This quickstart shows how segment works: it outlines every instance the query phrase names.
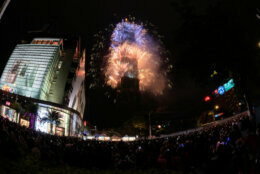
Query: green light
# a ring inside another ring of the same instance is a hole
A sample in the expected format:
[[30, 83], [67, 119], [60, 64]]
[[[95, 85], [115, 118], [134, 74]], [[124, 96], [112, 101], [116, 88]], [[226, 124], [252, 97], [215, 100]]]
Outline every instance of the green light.
[[224, 87], [225, 91], [227, 91], [234, 87], [235, 85], [233, 79], [230, 79], [226, 84], [225, 82]]

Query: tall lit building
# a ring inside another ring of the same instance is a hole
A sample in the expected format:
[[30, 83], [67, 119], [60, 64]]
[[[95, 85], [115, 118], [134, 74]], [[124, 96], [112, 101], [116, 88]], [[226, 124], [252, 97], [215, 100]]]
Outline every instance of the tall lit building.
[[7, 106], [1, 106], [1, 115], [6, 117], [13, 121], [26, 124], [27, 125], [34, 121], [34, 129], [45, 132], [50, 132], [50, 124], [41, 122], [42, 118], [47, 116], [48, 111], [59, 111], [61, 124], [54, 128], [54, 133], [61, 135], [72, 136], [76, 135], [78, 129], [81, 127], [84, 113], [85, 105], [85, 49], [82, 54], [80, 47], [80, 39], [77, 43], [74, 48], [65, 48], [63, 39], [57, 38], [36, 38], [29, 44], [18, 44], [12, 53], [2, 74], [0, 81], [0, 87], [3, 91], [7, 91], [18, 95], [31, 98], [39, 106], [38, 115], [35, 120], [24, 120], [24, 118], [13, 118], [18, 117], [14, 110], [13, 110]]
[[137, 60], [135, 59], [131, 59], [127, 57], [123, 57], [122, 62], [128, 64], [128, 69], [125, 73], [123, 77], [121, 79], [120, 88], [121, 92], [127, 90], [129, 93], [129, 91], [133, 92], [138, 93], [139, 89], [138, 69]]

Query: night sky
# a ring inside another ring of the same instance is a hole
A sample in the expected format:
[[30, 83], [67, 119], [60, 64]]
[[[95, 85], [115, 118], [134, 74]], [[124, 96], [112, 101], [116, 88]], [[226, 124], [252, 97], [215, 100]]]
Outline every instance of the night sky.
[[[171, 75], [174, 85], [173, 89], [163, 99], [163, 106], [165, 106], [165, 111], [170, 112], [176, 115], [196, 115], [200, 114], [203, 107], [203, 98], [215, 88], [231, 76], [237, 80], [238, 86], [248, 97], [251, 104], [260, 105], [260, 48], [257, 46], [260, 41], [260, 19], [256, 18], [258, 4], [254, 1], [200, 0], [196, 1], [170, 0], [161, 1], [141, 0], [133, 0], [129, 1], [115, 0], [106, 1], [102, 0], [83, 1], [75, 0], [71, 1], [63, 0], [28, 0], [18, 1], [12, 0], [0, 24], [0, 59], [1, 61], [0, 72], [2, 72], [7, 60], [15, 45], [23, 39], [30, 38], [28, 32], [43, 29], [53, 35], [68, 35], [81, 36], [85, 47], [90, 50], [95, 41], [93, 35], [106, 27], [110, 24], [119, 22], [123, 18], [130, 15], [141, 21], [148, 21], [152, 23], [160, 34], [164, 36], [163, 41], [166, 48], [170, 51], [171, 61], [174, 65], [174, 69]], [[220, 75], [213, 79], [209, 75], [216, 69]]]

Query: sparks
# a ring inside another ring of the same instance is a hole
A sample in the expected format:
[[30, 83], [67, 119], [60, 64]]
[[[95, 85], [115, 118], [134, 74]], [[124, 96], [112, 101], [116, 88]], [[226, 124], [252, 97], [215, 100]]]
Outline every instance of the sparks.
[[129, 21], [125, 20], [116, 25], [111, 37], [111, 45], [109, 49], [109, 54], [106, 56], [107, 60], [107, 65], [105, 69], [106, 83], [115, 89], [120, 83], [122, 77], [126, 76], [130, 78], [137, 78], [139, 81], [139, 87], [140, 91], [149, 91], [155, 94], [162, 94], [164, 89], [166, 85], [166, 79], [165, 74], [163, 70], [161, 70], [161, 58], [159, 55], [160, 50], [158, 46], [151, 38], [143, 26], [128, 22]]

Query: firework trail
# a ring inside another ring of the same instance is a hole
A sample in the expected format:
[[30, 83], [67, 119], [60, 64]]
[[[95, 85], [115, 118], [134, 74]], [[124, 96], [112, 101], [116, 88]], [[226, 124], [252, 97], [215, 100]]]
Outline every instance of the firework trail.
[[107, 58], [107, 62], [105, 70], [106, 83], [115, 89], [121, 82], [121, 78], [125, 76], [131, 78], [135, 78], [139, 79], [139, 87], [140, 91], [147, 91], [151, 92], [155, 94], [162, 94], [164, 89], [167, 84], [166, 72], [162, 68], [162, 59], [160, 55], [160, 46], [153, 39], [148, 33], [146, 29], [144, 29], [142, 25], [139, 25], [132, 22], [128, 22], [127, 19], [119, 23], [118, 23], [113, 31], [111, 38], [111, 44], [109, 50], [109, 54], [105, 57]]

